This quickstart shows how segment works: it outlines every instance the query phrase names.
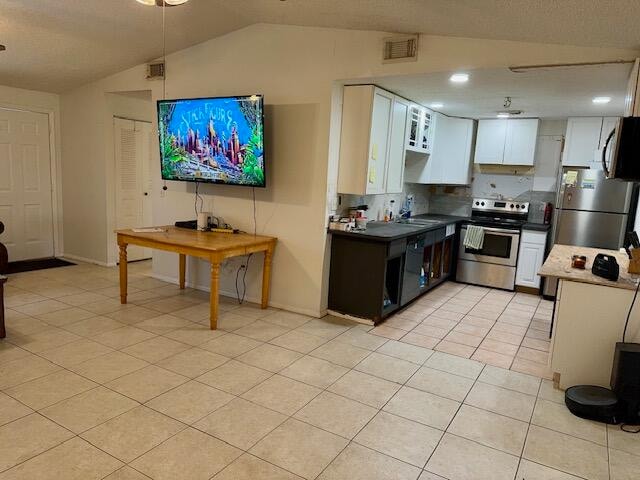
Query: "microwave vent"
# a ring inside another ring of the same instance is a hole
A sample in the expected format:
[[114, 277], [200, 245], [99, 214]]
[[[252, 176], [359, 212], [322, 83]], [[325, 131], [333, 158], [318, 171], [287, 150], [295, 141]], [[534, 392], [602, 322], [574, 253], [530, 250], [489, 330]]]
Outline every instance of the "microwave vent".
[[146, 79], [163, 79], [165, 75], [165, 66], [164, 62], [155, 62], [147, 64], [147, 74]]
[[416, 61], [417, 59], [418, 43], [418, 35], [406, 35], [402, 36], [389, 37], [384, 39], [383, 52], [383, 63], [390, 63]]

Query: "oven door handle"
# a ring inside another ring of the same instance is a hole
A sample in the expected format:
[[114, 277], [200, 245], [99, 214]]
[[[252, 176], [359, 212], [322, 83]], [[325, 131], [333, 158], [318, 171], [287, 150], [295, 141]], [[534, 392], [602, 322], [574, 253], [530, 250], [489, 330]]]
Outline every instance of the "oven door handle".
[[[513, 235], [515, 236], [520, 234], [521, 233], [517, 230], [513, 230], [496, 228], [490, 227], [482, 227], [486, 232], [495, 233], [500, 233], [504, 234]], [[462, 228], [466, 230], [464, 227]]]

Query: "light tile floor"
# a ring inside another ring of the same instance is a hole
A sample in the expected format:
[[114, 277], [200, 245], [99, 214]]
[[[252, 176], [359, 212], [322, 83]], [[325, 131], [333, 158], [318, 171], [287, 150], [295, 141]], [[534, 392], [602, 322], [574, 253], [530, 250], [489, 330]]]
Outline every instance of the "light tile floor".
[[548, 367], [549, 355], [549, 335], [554, 302], [543, 300], [537, 296], [475, 286], [467, 286], [450, 282], [443, 285], [419, 299], [407, 308], [395, 314], [370, 332], [377, 335], [479, 361], [490, 365], [551, 379], [552, 374]]
[[148, 276], [148, 263], [130, 265], [131, 304], [118, 304], [117, 270], [85, 265], [13, 275], [6, 290], [8, 338], [0, 342], [0, 479], [107, 479], [111, 480], [170, 479], [207, 480], [281, 479], [544, 480], [628, 480], [640, 478], [640, 437], [571, 416], [563, 405], [563, 397], [547, 379], [546, 356], [550, 305], [535, 297], [449, 283], [443, 285], [375, 329], [329, 317], [317, 319], [273, 309], [263, 310], [223, 298], [219, 331], [207, 329], [207, 295], [193, 290], [183, 291]]

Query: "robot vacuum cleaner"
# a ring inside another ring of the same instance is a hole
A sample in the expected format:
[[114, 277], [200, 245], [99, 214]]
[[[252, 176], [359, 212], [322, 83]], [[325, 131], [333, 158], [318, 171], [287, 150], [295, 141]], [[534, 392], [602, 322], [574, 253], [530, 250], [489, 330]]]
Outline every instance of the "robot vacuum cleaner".
[[600, 386], [584, 385], [579, 385], [568, 388], [565, 392], [565, 403], [568, 409], [576, 416], [587, 419], [610, 424], [616, 424], [620, 422], [620, 403], [616, 394], [611, 390]]

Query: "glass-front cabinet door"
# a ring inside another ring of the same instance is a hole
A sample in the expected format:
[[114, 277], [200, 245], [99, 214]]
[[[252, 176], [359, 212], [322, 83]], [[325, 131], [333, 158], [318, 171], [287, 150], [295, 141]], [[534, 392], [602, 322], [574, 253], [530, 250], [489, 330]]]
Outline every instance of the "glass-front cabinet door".
[[431, 115], [428, 111], [424, 110], [423, 112], [421, 126], [421, 141], [420, 145], [421, 149], [427, 152], [431, 152], [431, 119], [432, 119]]
[[421, 137], [422, 116], [422, 112], [420, 107], [416, 105], [412, 105], [409, 110], [409, 125], [407, 143], [407, 147], [411, 149], [415, 149], [419, 148], [419, 144]]

